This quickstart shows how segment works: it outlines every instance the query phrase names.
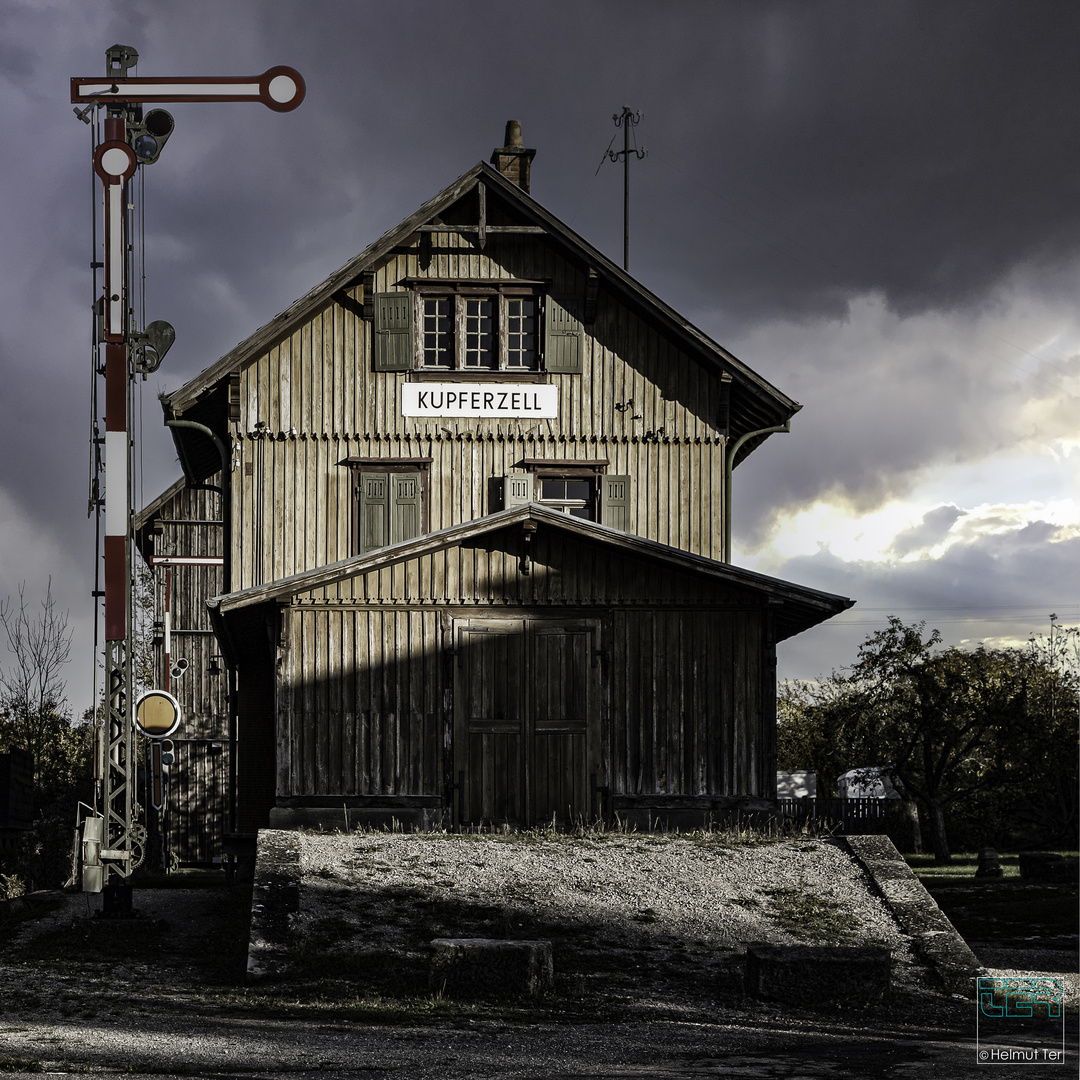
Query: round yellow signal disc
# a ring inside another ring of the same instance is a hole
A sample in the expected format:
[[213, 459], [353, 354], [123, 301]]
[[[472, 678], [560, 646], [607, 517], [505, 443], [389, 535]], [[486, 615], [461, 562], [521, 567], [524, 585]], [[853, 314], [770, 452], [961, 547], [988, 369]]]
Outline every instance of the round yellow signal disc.
[[152, 738], [163, 738], [173, 733], [179, 725], [181, 717], [181, 711], [178, 701], [170, 693], [160, 690], [152, 690], [142, 695], [136, 703], [135, 718], [138, 727], [142, 733]]

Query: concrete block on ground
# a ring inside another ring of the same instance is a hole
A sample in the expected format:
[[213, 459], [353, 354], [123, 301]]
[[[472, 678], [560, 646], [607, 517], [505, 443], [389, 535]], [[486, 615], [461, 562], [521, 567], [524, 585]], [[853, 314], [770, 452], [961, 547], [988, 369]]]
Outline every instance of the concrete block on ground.
[[294, 833], [261, 829], [258, 833], [247, 966], [247, 981], [258, 982], [289, 974], [293, 959], [292, 931], [300, 908], [300, 837]]
[[1078, 879], [1078, 868], [1080, 861], [1075, 857], [1071, 859], [1059, 854], [1044, 852], [1022, 852], [1019, 856], [1019, 866], [1021, 879], [1037, 882], [1056, 883], [1075, 883]]
[[841, 1005], [878, 1005], [888, 997], [890, 986], [890, 950], [884, 947], [796, 946], [779, 945], [750, 945], [747, 950], [745, 976], [746, 992], [752, 997], [795, 1005], [827, 1007]]
[[537, 995], [554, 990], [552, 943], [546, 940], [514, 940], [462, 938], [433, 940], [429, 983], [431, 991], [456, 997]]

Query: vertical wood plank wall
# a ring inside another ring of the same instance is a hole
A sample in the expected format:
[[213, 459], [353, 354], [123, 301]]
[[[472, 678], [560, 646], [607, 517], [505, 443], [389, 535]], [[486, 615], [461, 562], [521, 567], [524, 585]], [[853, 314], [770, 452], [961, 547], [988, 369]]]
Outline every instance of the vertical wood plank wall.
[[519, 620], [526, 609], [530, 618], [594, 618], [600, 621], [605, 680], [602, 759], [611, 774], [600, 780], [617, 795], [766, 795], [762, 756], [773, 717], [764, 691], [769, 662], [764, 607], [690, 576], [655, 567], [643, 573], [644, 560], [614, 558], [597, 545], [549, 541], [540, 530], [531, 575], [518, 574], [518, 554], [508, 542], [505, 550], [454, 547], [405, 561], [399, 566], [297, 596], [289, 609], [286, 660], [279, 676], [277, 796], [390, 795], [443, 795], [443, 695], [450, 687], [440, 625], [443, 617]]
[[[370, 325], [339, 303], [331, 304], [241, 372], [242, 418], [235, 433], [241, 466], [233, 472], [233, 589], [261, 584], [350, 556], [351, 477], [345, 458], [432, 457], [426, 503], [432, 532], [501, 509], [492, 479], [519, 467], [522, 458], [608, 459], [608, 472], [632, 477], [631, 528], [640, 535], [714, 558], [720, 557], [724, 441], [716, 426], [720, 408], [720, 379], [601, 290], [595, 324], [587, 327], [583, 375], [549, 374], [559, 391], [558, 420], [407, 419], [399, 415], [400, 386], [408, 376], [370, 370]], [[375, 292], [390, 291], [405, 277], [549, 280], [551, 295], [584, 294], [582, 274], [536, 238], [492, 238], [481, 256], [469, 242], [452, 233], [431, 236], [430, 262], [423, 256], [419, 240], [411, 251], [391, 257], [375, 274]], [[364, 300], [361, 286], [348, 291], [357, 304]]]
[[[189, 662], [185, 674], [166, 680], [164, 647], [160, 643], [154, 651], [156, 687], [168, 686], [182, 708], [182, 723], [173, 737], [174, 763], [169, 767], [166, 833], [170, 853], [183, 863], [210, 863], [221, 859], [230, 750], [226, 666], [219, 661], [217, 674], [211, 674], [211, 658], [220, 652], [206, 609], [206, 599], [222, 591], [222, 567], [178, 566], [171, 569], [171, 664], [182, 658]], [[161, 507], [157, 519], [162, 531], [154, 540], [156, 555], [223, 556], [221, 517], [222, 500], [219, 490], [183, 487]], [[159, 567], [154, 573], [156, 618], [163, 617], [166, 570]], [[221, 480], [219, 475], [208, 482], [215, 485]]]

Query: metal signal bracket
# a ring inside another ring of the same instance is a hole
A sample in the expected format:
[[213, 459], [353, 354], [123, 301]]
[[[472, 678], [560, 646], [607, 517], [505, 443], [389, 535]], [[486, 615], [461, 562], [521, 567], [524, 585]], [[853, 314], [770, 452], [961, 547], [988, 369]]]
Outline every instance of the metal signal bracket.
[[130, 889], [130, 873], [142, 862], [146, 831], [138, 820], [141, 809], [135, 794], [137, 770], [131, 637], [133, 618], [132, 522], [134, 517], [129, 384], [134, 377], [156, 371], [176, 335], [171, 324], [155, 321], [139, 331], [132, 325], [130, 308], [128, 184], [141, 165], [155, 162], [173, 130], [172, 116], [163, 110], [142, 111], [145, 102], [256, 102], [282, 113], [299, 107], [307, 91], [302, 76], [292, 67], [278, 66], [256, 76], [144, 78], [129, 75], [140, 57], [133, 47], [117, 44], [106, 50], [106, 77], [71, 78], [71, 101], [80, 120], [91, 124], [96, 109], [105, 108], [104, 139], [94, 150], [93, 167], [102, 184], [105, 228], [104, 261], [92, 265], [103, 270], [104, 291], [95, 305], [95, 341], [106, 346], [103, 369], [95, 356], [95, 367], [105, 378], [104, 614], [106, 700], [94, 756], [100, 806], [83, 822], [84, 892]]

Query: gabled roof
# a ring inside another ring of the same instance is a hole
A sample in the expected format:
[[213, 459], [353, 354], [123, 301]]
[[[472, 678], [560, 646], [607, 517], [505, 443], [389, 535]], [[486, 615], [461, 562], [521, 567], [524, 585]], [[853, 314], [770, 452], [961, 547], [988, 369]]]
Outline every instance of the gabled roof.
[[527, 521], [565, 532], [569, 538], [608, 545], [613, 553], [624, 552], [745, 591], [752, 592], [774, 603], [778, 641], [800, 633], [853, 606], [854, 601], [722, 563], [606, 526], [567, 515], [538, 503], [530, 503], [274, 581], [267, 585], [252, 587], [212, 598], [208, 603], [215, 628], [221, 629], [223, 616], [265, 603], [282, 603], [301, 593], [325, 587], [435, 551], [455, 546]]
[[147, 549], [147, 529], [153, 525], [162, 513], [167, 504], [183, 491], [187, 483], [186, 477], [182, 476], [156, 498], [136, 513], [134, 521], [134, 532], [136, 545], [145, 558], [149, 553]]
[[[352, 286], [365, 271], [372, 269], [398, 245], [449, 208], [482, 182], [526, 219], [560, 244], [566, 256], [597, 274], [599, 287], [608, 289], [676, 338], [689, 353], [731, 375], [737, 397], [748, 396], [741, 408], [733, 401], [732, 420], [734, 434], [787, 421], [801, 406], [762, 378], [715, 341], [699, 330], [487, 163], [480, 162], [395, 227], [188, 383], [162, 399], [167, 414], [182, 415], [219, 382], [265, 351], [326, 304], [341, 290]], [[740, 410], [747, 413], [740, 424], [737, 418]]]

